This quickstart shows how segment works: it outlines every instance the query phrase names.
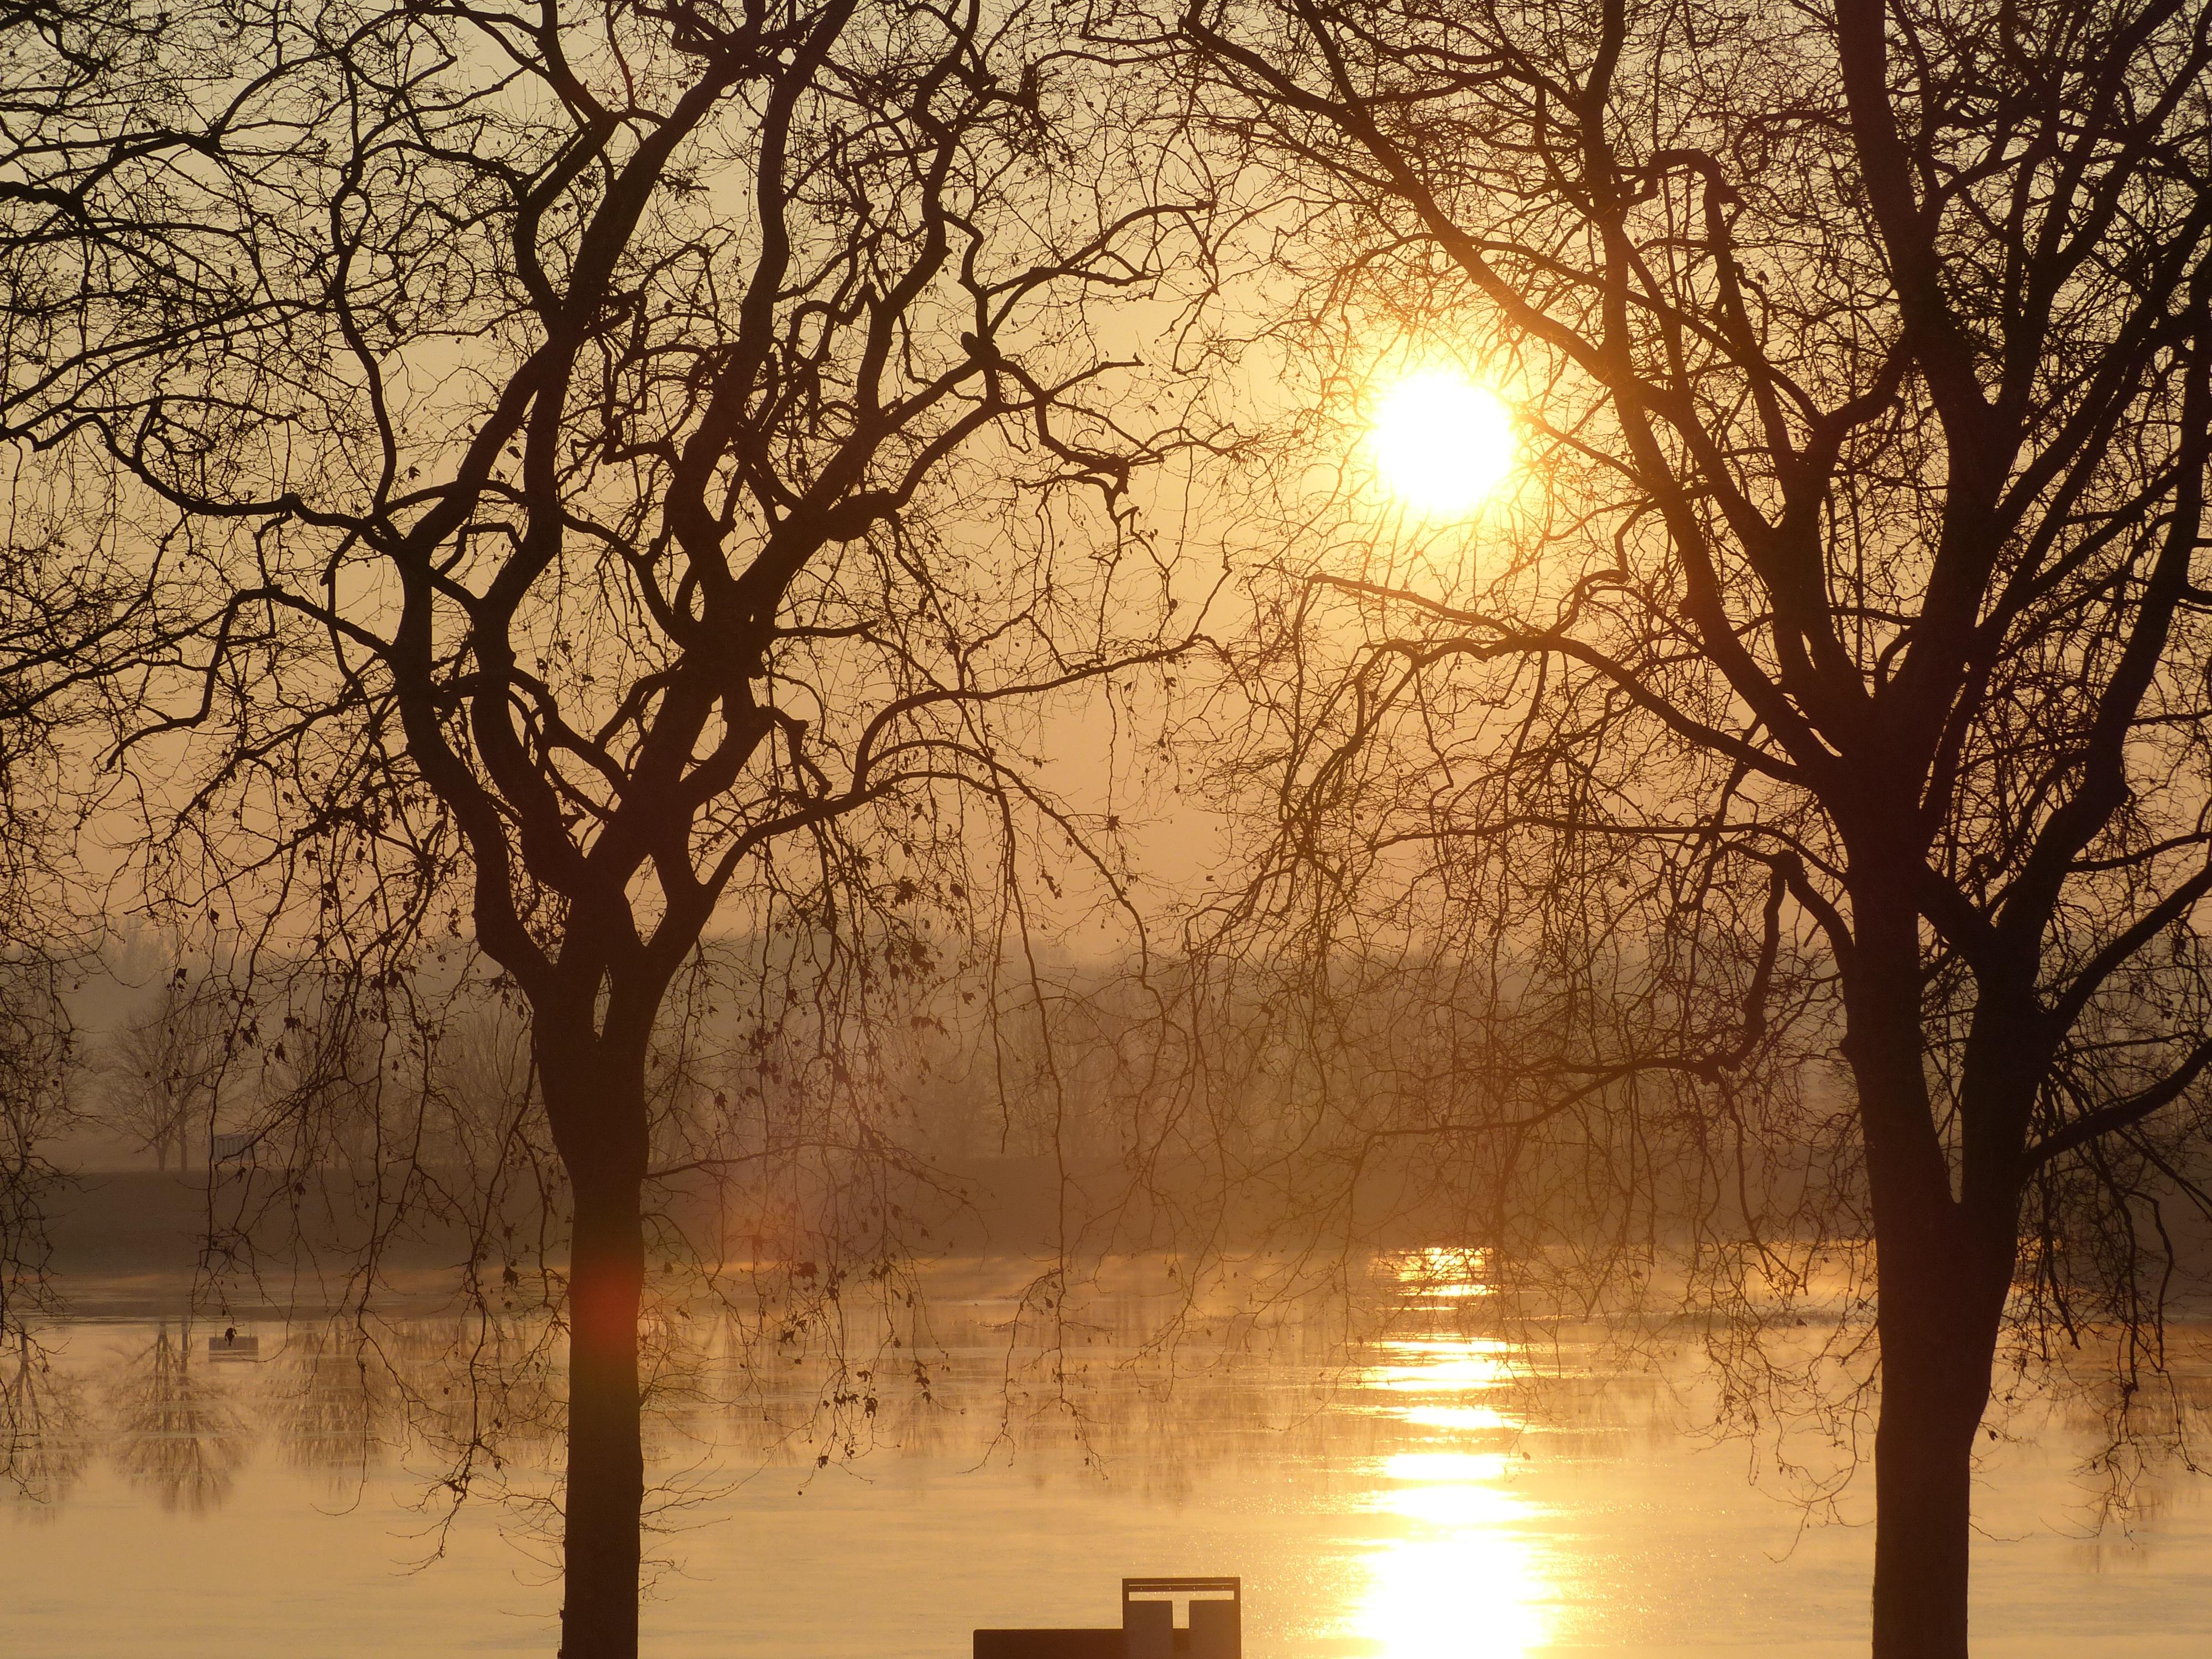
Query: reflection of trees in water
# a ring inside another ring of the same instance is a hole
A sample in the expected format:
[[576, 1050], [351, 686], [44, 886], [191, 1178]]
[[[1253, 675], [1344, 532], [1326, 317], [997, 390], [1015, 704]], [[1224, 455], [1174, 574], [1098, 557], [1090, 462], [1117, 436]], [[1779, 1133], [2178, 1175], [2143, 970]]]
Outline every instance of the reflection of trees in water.
[[544, 1320], [398, 1319], [351, 1314], [292, 1330], [272, 1378], [269, 1420], [289, 1464], [330, 1475], [335, 1491], [359, 1486], [373, 1471], [398, 1463], [422, 1474], [426, 1483], [425, 1511], [441, 1522], [471, 1493], [512, 1496], [510, 1474], [524, 1470], [521, 1495], [533, 1504], [540, 1495], [535, 1480], [561, 1430], [557, 1405], [547, 1385], [551, 1335]]
[[[1266, 1320], [1224, 1316], [1140, 1273], [1077, 1289], [1049, 1308], [1025, 1294], [1021, 1264], [1002, 1264], [1005, 1283], [951, 1269], [882, 1340], [860, 1314], [833, 1337], [834, 1296], [816, 1306], [806, 1340], [786, 1342], [787, 1304], [669, 1294], [648, 1310], [646, 1435], [657, 1528], [682, 1528], [685, 1511], [765, 1465], [801, 1473], [852, 1460], [915, 1457], [960, 1470], [988, 1462], [1052, 1479], [1086, 1467], [1146, 1502], [1177, 1503], [1216, 1478], [1291, 1467], [1341, 1470], [1354, 1486], [1394, 1455], [1436, 1451], [1517, 1456], [1535, 1428], [1547, 1456], [1633, 1458], [1719, 1413], [1713, 1402], [1676, 1394], [1684, 1366], [1621, 1370], [1616, 1346], [1564, 1326], [1552, 1351], [1531, 1354], [1506, 1347], [1471, 1267], [1437, 1276], [1377, 1270], [1333, 1291], [1278, 1302]], [[225, 1376], [229, 1399], [201, 1385], [180, 1334], [166, 1327], [108, 1388], [119, 1465], [173, 1505], [212, 1506], [245, 1449], [232, 1399], [251, 1389], [254, 1420], [293, 1468], [324, 1471], [354, 1490], [375, 1474], [416, 1482], [428, 1551], [465, 1498], [492, 1499], [522, 1537], [556, 1538], [557, 1451], [563, 1422], [562, 1328], [541, 1311], [489, 1317], [350, 1316], [294, 1326], [270, 1364]], [[2212, 1375], [2185, 1364], [2166, 1394], [2126, 1402], [2136, 1420], [2114, 1446], [2146, 1444], [2146, 1413], [2162, 1412], [2166, 1439], [2185, 1455], [2212, 1407]], [[2094, 1390], [2039, 1401], [2073, 1442], [2094, 1450], [2118, 1400]], [[2100, 1473], [2127, 1474], [2102, 1519], [2142, 1519], [2160, 1500], [2155, 1473], [2111, 1464]], [[1669, 1339], [1681, 1355], [1697, 1347], [1694, 1332]]]
[[189, 1325], [163, 1322], [152, 1342], [123, 1364], [109, 1382], [115, 1464], [134, 1484], [154, 1490], [164, 1509], [205, 1512], [220, 1506], [248, 1451], [246, 1429], [222, 1388], [208, 1380], [193, 1364]]
[[[1101, 1296], [1061, 1322], [1060, 1346], [1043, 1346], [1007, 1300], [968, 1303], [957, 1295], [931, 1301], [887, 1337], [856, 1327], [833, 1334], [835, 1307], [816, 1307], [808, 1333], [792, 1341], [783, 1305], [671, 1296], [651, 1307], [645, 1336], [647, 1453], [665, 1509], [678, 1509], [763, 1465], [813, 1468], [878, 1456], [934, 1458], [967, 1466], [996, 1456], [1075, 1454], [1158, 1496], [1172, 1497], [1198, 1475], [1228, 1466], [1322, 1458], [1374, 1433], [1358, 1416], [1325, 1418], [1358, 1370], [1346, 1364], [1341, 1316], [1319, 1308], [1230, 1346], [1194, 1337], [1165, 1349], [1152, 1341], [1175, 1310], [1155, 1296]], [[466, 1496], [504, 1500], [526, 1516], [544, 1503], [562, 1423], [560, 1328], [541, 1315], [489, 1320], [344, 1318], [294, 1330], [270, 1376], [265, 1420], [291, 1463], [356, 1480], [375, 1467], [403, 1467], [424, 1480], [425, 1515], [440, 1521]]]
[[[814, 1305], [805, 1340], [787, 1341], [788, 1305], [668, 1296], [650, 1312], [647, 1431], [658, 1528], [681, 1528], [685, 1510], [765, 1465], [807, 1470], [851, 1460], [925, 1457], [959, 1468], [1013, 1458], [1043, 1476], [1084, 1461], [1147, 1499], [1174, 1502], [1208, 1476], [1243, 1468], [1381, 1456], [1407, 1445], [1407, 1427], [1361, 1397], [1362, 1358], [1340, 1305], [1283, 1309], [1267, 1328], [1186, 1332], [1178, 1344], [1159, 1345], [1160, 1330], [1190, 1311], [1172, 1295], [1105, 1293], [1070, 1297], [1047, 1334], [1003, 1287], [959, 1281], [936, 1287], [886, 1339], [854, 1320], [834, 1336], [835, 1294]], [[521, 1534], [556, 1537], [553, 1497], [563, 1416], [561, 1328], [541, 1312], [491, 1318], [349, 1315], [293, 1325], [264, 1364], [232, 1368], [213, 1379], [183, 1322], [164, 1322], [146, 1344], [117, 1352], [99, 1385], [106, 1433], [47, 1442], [57, 1474], [73, 1474], [103, 1437], [119, 1470], [171, 1508], [203, 1511], [222, 1504], [256, 1433], [268, 1437], [288, 1467], [328, 1474], [341, 1498], [384, 1474], [417, 1482], [426, 1552], [465, 1498], [493, 1499]], [[1433, 1320], [1405, 1330], [1434, 1334]]]
[[68, 1492], [84, 1467], [88, 1451], [88, 1426], [82, 1388], [75, 1377], [53, 1365], [45, 1349], [21, 1329], [13, 1332], [7, 1353], [0, 1358], [0, 1456], [9, 1494], [20, 1503], [51, 1513]]
[[[1198, 1322], [1180, 1291], [1056, 1294], [1048, 1318], [1018, 1273], [1007, 1285], [940, 1285], [883, 1342], [872, 1333], [787, 1343], [779, 1319], [725, 1309], [680, 1320], [665, 1309], [647, 1352], [655, 1356], [648, 1451], [664, 1468], [711, 1446], [723, 1466], [740, 1472], [763, 1464], [816, 1468], [872, 1456], [930, 1457], [961, 1465], [1048, 1455], [1033, 1468], [1066, 1468], [1073, 1457], [1154, 1498], [1174, 1500], [1202, 1476], [1232, 1468], [1371, 1455], [1405, 1439], [1382, 1412], [1339, 1409], [1358, 1395], [1364, 1369], [1343, 1306], [1323, 1296], [1277, 1306], [1265, 1324]], [[817, 1328], [836, 1316], [817, 1310]]]
[[431, 1449], [442, 1456], [453, 1471], [449, 1480], [503, 1490], [520, 1485], [535, 1498], [538, 1475], [552, 1468], [566, 1424], [555, 1377], [558, 1361], [557, 1333], [544, 1316], [483, 1316], [422, 1327], [411, 1334], [420, 1347], [413, 1396], [422, 1408], [421, 1425]]
[[328, 1474], [334, 1486], [359, 1483], [404, 1442], [406, 1419], [402, 1389], [391, 1365], [391, 1345], [364, 1321], [347, 1317], [308, 1327], [289, 1334], [271, 1388], [267, 1419], [286, 1462], [295, 1468]]
[[2074, 1354], [2045, 1358], [2034, 1391], [1997, 1389], [1989, 1419], [1992, 1438], [2036, 1441], [2053, 1427], [2086, 1449], [2078, 1465], [2081, 1500], [2070, 1521], [2082, 1534], [2130, 1534], [2173, 1509], [2182, 1496], [2172, 1480], [2178, 1473], [2204, 1474], [2212, 1461], [2212, 1326], [2169, 1320], [2156, 1354], [2130, 1355], [2128, 1333], [2101, 1333], [2121, 1350], [2116, 1354], [2092, 1332]]

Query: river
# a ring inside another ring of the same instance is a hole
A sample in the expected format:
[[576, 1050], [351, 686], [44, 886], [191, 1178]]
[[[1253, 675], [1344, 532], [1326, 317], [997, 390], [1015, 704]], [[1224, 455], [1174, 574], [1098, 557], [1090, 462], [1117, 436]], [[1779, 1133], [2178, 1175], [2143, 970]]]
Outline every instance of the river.
[[[897, 1348], [844, 1328], [784, 1349], [687, 1313], [658, 1342], [651, 1445], [656, 1494], [644, 1650], [656, 1659], [963, 1659], [974, 1626], [1114, 1624], [1123, 1574], [1237, 1574], [1251, 1659], [1518, 1659], [1546, 1655], [1863, 1654], [1871, 1547], [1869, 1472], [1850, 1479], [1852, 1419], [1799, 1417], [1777, 1395], [1753, 1440], [1712, 1434], [1718, 1395], [1695, 1334], [1662, 1334], [1633, 1360], [1595, 1336], [1557, 1331], [1540, 1357], [1516, 1350], [1437, 1284], [1368, 1306], [1289, 1304], [1260, 1322], [1195, 1319], [1172, 1349], [1156, 1342], [1172, 1293], [1068, 1293], [1042, 1327], [1012, 1267], [977, 1263], [939, 1279]], [[557, 1441], [540, 1431], [551, 1348], [526, 1318], [494, 1342], [461, 1322], [397, 1311], [368, 1321], [183, 1311], [143, 1287], [38, 1328], [47, 1364], [5, 1371], [16, 1437], [0, 1571], [0, 1653], [27, 1659], [551, 1652], [559, 1599], [546, 1540]], [[1983, 1659], [2212, 1653], [2212, 1484], [2154, 1455], [2110, 1509], [2103, 1396], [2089, 1389], [2019, 1392], [1993, 1419], [1978, 1477], [1973, 1624]], [[2193, 1413], [2212, 1371], [2183, 1366], [2179, 1387]], [[2202, 1353], [2204, 1331], [2188, 1328], [2176, 1351]]]

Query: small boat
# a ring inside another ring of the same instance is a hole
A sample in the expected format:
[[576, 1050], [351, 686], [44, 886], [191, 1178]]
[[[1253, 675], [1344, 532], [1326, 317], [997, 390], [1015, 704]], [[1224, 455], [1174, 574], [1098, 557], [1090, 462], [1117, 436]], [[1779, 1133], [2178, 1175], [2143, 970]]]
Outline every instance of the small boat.
[[240, 1335], [234, 1327], [220, 1336], [211, 1336], [208, 1339], [207, 1357], [212, 1361], [258, 1361], [260, 1344], [258, 1335]]

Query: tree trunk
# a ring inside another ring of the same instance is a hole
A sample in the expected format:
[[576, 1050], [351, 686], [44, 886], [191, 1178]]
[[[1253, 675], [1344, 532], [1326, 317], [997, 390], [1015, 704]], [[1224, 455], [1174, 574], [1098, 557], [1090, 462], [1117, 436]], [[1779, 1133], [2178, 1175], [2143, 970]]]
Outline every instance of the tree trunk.
[[1993, 1286], [1988, 1250], [1913, 1254], [1899, 1261], [1879, 1240], [1881, 1389], [1875, 1450], [1877, 1507], [1872, 1643], [1873, 1659], [1967, 1659], [1972, 1468], [1975, 1438], [1989, 1396], [1995, 1346], [2009, 1272], [2009, 1255]]
[[565, 1510], [562, 1659], [635, 1659], [637, 1650], [643, 1479], [637, 1340], [644, 1269], [639, 1174], [621, 1159], [571, 1158], [567, 1160], [574, 1208], [569, 1276], [568, 1435]]
[[[1917, 868], [1917, 853], [1887, 862], [1872, 858], [1853, 893], [1859, 950], [1846, 993], [1849, 1024], [1844, 1046], [1857, 1085], [1874, 1221], [1881, 1386], [1875, 1449], [1876, 1530], [1872, 1626], [1873, 1659], [1967, 1659], [1972, 1459], [1975, 1436], [1988, 1401], [1995, 1345], [2014, 1269], [2017, 1207], [1978, 1170], [1960, 1176], [1966, 1201], [1954, 1193], [1953, 1158], [1940, 1137], [1927, 1078], [1918, 920], [1909, 878], [1881, 879], [1888, 867]], [[1906, 822], [1902, 805], [1890, 817]]]

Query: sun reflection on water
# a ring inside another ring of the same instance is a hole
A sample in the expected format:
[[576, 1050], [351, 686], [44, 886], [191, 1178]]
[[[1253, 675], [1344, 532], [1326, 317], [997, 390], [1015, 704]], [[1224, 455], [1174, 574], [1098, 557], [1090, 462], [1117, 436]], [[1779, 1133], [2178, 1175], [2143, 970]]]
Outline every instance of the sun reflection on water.
[[[1511, 1481], [1521, 1419], [1507, 1407], [1502, 1390], [1512, 1379], [1512, 1346], [1492, 1338], [1428, 1335], [1381, 1345], [1379, 1361], [1363, 1374], [1363, 1384], [1377, 1393], [1379, 1411], [1415, 1431], [1415, 1449], [1387, 1455], [1377, 1470], [1385, 1482], [1372, 1504], [1390, 1523], [1389, 1534], [1366, 1559], [1367, 1583], [1352, 1616], [1352, 1630], [1380, 1659], [1519, 1659], [1549, 1643], [1556, 1565], [1536, 1535], [1537, 1508]], [[1468, 1306], [1463, 1298], [1488, 1293], [1479, 1252], [1409, 1252], [1397, 1270], [1408, 1304]]]
[[1398, 1393], [1446, 1394], [1498, 1387], [1510, 1379], [1510, 1355], [1504, 1345], [1472, 1341], [1462, 1344], [1395, 1344], [1388, 1346], [1405, 1358], [1370, 1368], [1365, 1379], [1368, 1386]]
[[1520, 1426], [1519, 1419], [1493, 1407], [1484, 1406], [1457, 1407], [1424, 1406], [1395, 1411], [1404, 1422], [1416, 1426], [1445, 1430], [1516, 1430]]
[[1358, 1617], [1359, 1629], [1389, 1659], [1517, 1659], [1546, 1644], [1548, 1633], [1542, 1607], [1539, 1563], [1527, 1540], [1507, 1530], [1469, 1528], [1452, 1534], [1410, 1538], [1374, 1557], [1369, 1588]]

